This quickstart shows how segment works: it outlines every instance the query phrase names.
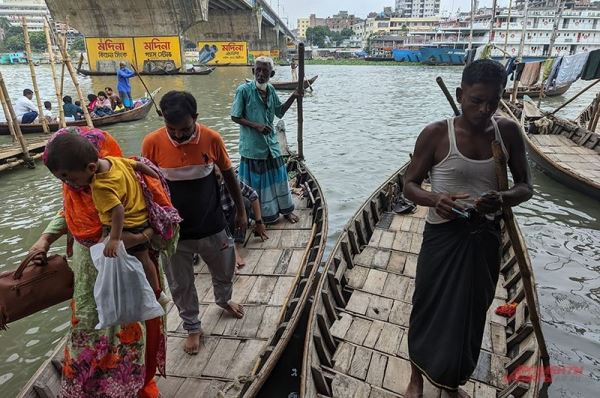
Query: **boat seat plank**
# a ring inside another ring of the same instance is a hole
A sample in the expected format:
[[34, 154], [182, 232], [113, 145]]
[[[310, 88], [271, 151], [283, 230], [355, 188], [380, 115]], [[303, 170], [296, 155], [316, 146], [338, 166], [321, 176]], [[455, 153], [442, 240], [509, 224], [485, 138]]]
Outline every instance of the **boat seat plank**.
[[381, 354], [373, 351], [370, 364], [365, 381], [372, 386], [382, 387], [384, 376], [387, 363], [387, 356]]
[[162, 397], [168, 398], [175, 397], [178, 391], [186, 380], [186, 378], [171, 376], [166, 378], [164, 377], [157, 377], [156, 380], [158, 387]]
[[236, 339], [220, 339], [212, 355], [209, 359], [202, 373], [203, 375], [211, 377], [227, 377], [226, 371], [231, 363], [237, 350], [241, 343], [241, 341]]
[[401, 358], [393, 357], [389, 357], [384, 378], [383, 385], [384, 388], [399, 394], [404, 394], [410, 380], [411, 366], [409, 361]]
[[393, 393], [389, 391], [382, 389], [383, 388], [371, 387], [371, 392], [368, 398], [399, 398], [402, 396], [401, 395]]
[[371, 361], [372, 355], [372, 351], [366, 348], [360, 347], [356, 347], [354, 353], [350, 366], [348, 373], [351, 376], [359, 379], [364, 381], [367, 375]]
[[258, 329], [256, 337], [262, 339], [266, 339], [272, 336], [275, 332], [277, 328], [283, 307], [269, 306], [265, 308], [260, 325]]
[[186, 377], [197, 377], [201, 375], [203, 370], [216, 348], [220, 339], [206, 336], [197, 355], [189, 355], [183, 351], [185, 337], [169, 336], [169, 344], [167, 344], [167, 357], [166, 366], [167, 376]]
[[350, 314], [346, 313], [341, 313], [339, 318], [334, 322], [330, 329], [331, 336], [341, 339], [343, 339], [351, 325], [353, 320], [353, 318]]
[[331, 385], [332, 391], [332, 397], [337, 398], [357, 397], [355, 398], [365, 397], [365, 398], [369, 397], [370, 391], [371, 390], [370, 386], [366, 383], [351, 377], [337, 373], [336, 373]]
[[219, 396], [219, 392], [226, 386], [226, 382], [215, 380], [206, 380], [187, 378], [182, 384], [174, 398], [182, 398], [194, 396], [200, 396], [208, 398], [215, 398]]
[[338, 346], [338, 347], [332, 359], [334, 363], [334, 369], [335, 369], [343, 373], [347, 373], [351, 366], [352, 360], [356, 346], [351, 344], [343, 343]]
[[366, 337], [364, 341], [363, 340], [363, 345], [369, 348], [374, 348], [378, 341], [380, 337], [382, 331], [385, 326], [385, 322], [378, 320], [373, 320], [372, 324]]

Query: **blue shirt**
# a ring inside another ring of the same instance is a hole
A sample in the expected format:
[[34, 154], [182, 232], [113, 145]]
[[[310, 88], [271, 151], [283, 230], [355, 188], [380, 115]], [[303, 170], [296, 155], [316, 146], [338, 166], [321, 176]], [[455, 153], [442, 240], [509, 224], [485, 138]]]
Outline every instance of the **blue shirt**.
[[135, 74], [134, 72], [126, 68], [122, 69], [117, 70], [118, 81], [117, 90], [120, 92], [127, 92], [127, 93], [131, 92], [131, 86], [129, 80], [129, 78], [133, 77]]
[[283, 117], [282, 104], [271, 83], [267, 85], [267, 103], [264, 102], [258, 90], [254, 81], [240, 85], [237, 89], [231, 111], [231, 116], [245, 119], [260, 124], [266, 125], [271, 127], [271, 133], [265, 135], [254, 129], [240, 124], [239, 151], [241, 156], [250, 159], [267, 159], [270, 155], [274, 158], [281, 156], [277, 136], [273, 123], [275, 115], [279, 118]]

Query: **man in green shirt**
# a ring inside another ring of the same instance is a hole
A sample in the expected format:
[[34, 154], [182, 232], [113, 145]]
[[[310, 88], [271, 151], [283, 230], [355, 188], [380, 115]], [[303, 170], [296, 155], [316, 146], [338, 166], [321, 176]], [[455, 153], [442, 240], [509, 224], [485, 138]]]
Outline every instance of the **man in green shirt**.
[[282, 104], [272, 85], [268, 83], [269, 79], [274, 76], [274, 64], [272, 59], [268, 57], [257, 57], [253, 71], [256, 80], [241, 85], [237, 88], [231, 111], [232, 120], [240, 126], [239, 149], [241, 160], [239, 170], [239, 177], [242, 181], [256, 190], [260, 199], [263, 221], [267, 224], [276, 222], [281, 214], [290, 222], [294, 223], [298, 221], [298, 217], [293, 213], [294, 206], [289, 188], [286, 165], [281, 155], [276, 132], [273, 125], [274, 117], [282, 118], [294, 101], [300, 94], [295, 92]]

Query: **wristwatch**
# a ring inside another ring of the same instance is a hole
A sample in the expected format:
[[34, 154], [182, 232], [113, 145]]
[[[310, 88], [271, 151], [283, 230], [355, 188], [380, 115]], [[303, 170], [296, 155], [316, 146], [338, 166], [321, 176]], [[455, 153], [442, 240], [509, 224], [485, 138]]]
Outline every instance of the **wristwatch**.
[[254, 223], [261, 225], [259, 224], [263, 224], [262, 219], [258, 219], [254, 221], [256, 222]]

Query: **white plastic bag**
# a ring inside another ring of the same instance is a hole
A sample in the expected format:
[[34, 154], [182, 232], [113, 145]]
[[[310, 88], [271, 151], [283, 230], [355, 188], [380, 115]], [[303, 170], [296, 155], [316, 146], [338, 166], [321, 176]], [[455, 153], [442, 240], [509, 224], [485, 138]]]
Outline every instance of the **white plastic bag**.
[[103, 241], [90, 248], [92, 260], [98, 272], [94, 288], [94, 297], [96, 302], [99, 322], [95, 329], [100, 329], [112, 326], [123, 325], [138, 321], [144, 321], [164, 315], [164, 310], [157, 300], [155, 294], [146, 278], [142, 264], [136, 257], [129, 255], [126, 251], [122, 241], [121, 241], [117, 250], [117, 258], [105, 257], [103, 253], [105, 245]]

